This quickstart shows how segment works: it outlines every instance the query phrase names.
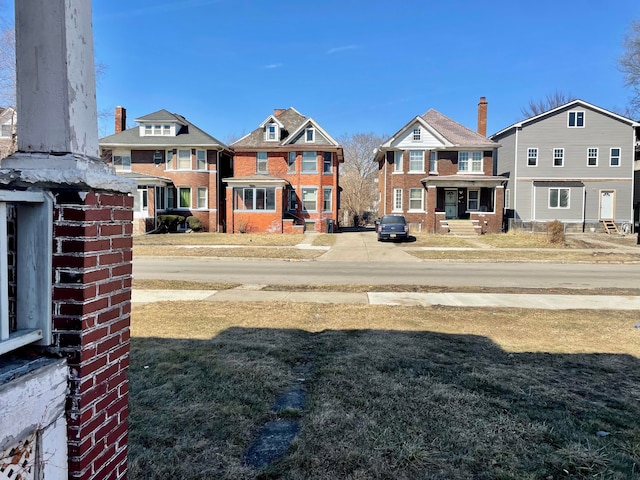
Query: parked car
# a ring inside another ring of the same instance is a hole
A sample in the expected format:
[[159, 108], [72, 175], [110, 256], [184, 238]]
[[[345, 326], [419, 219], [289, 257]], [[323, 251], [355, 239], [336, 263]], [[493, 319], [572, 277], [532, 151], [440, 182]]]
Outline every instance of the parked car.
[[376, 228], [378, 241], [381, 241], [385, 239], [390, 239], [394, 240], [396, 239], [407, 240], [409, 235], [409, 227], [404, 216], [400, 215], [384, 215], [379, 221]]

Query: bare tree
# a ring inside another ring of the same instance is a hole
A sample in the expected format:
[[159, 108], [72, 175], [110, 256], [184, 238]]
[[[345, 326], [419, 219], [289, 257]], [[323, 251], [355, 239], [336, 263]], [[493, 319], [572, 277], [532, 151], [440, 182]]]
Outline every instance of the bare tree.
[[624, 40], [624, 53], [619, 59], [619, 66], [624, 75], [625, 82], [625, 86], [630, 87], [633, 92], [633, 96], [630, 102], [629, 108], [627, 109], [629, 114], [633, 114], [640, 115], [640, 19], [636, 19], [631, 23], [629, 31]]
[[383, 143], [384, 138], [374, 133], [356, 133], [349, 135], [344, 135], [338, 139], [344, 150], [344, 163], [340, 168], [341, 208], [351, 219], [357, 216], [361, 219], [365, 213], [373, 211], [378, 196], [376, 183], [378, 170], [378, 164], [373, 162], [374, 150]]
[[526, 118], [532, 117], [553, 109], [576, 99], [576, 97], [571, 94], [566, 94], [557, 90], [554, 93], [546, 95], [543, 99], [535, 100], [531, 99], [526, 107], [521, 108], [522, 115]]
[[15, 106], [16, 98], [16, 70], [15, 47], [15, 31], [13, 25], [5, 22], [0, 22], [0, 106]]

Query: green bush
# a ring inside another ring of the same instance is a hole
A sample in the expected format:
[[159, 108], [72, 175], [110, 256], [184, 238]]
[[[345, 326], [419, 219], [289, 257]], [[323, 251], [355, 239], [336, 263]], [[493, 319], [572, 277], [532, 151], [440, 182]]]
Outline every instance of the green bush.
[[185, 217], [180, 215], [175, 215], [167, 214], [165, 215], [158, 215], [158, 229], [162, 231], [175, 232], [177, 231], [178, 225], [185, 221]]
[[565, 238], [564, 227], [563, 223], [557, 220], [547, 222], [547, 235], [549, 243], [556, 244], [562, 244], [565, 242]]
[[200, 220], [196, 217], [194, 216], [190, 216], [186, 218], [186, 220], [187, 224], [190, 229], [194, 231], [199, 231], [202, 229], [202, 225]]

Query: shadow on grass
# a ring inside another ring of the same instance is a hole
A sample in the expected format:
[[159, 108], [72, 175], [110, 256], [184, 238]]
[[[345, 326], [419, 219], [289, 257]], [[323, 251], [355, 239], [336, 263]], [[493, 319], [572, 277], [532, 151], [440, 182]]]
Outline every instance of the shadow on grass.
[[[130, 377], [130, 478], [235, 479], [270, 478], [297, 479], [401, 479], [502, 478], [525, 479], [554, 478], [637, 478], [640, 471], [640, 359], [631, 356], [611, 354], [506, 353], [486, 337], [435, 333], [361, 330], [312, 332], [281, 329], [230, 328], [208, 341], [132, 337]], [[277, 417], [272, 411], [275, 398], [295, 381], [299, 365], [311, 366], [311, 375], [305, 383], [307, 402], [301, 414], [301, 430], [284, 458], [259, 471], [243, 464], [244, 453], [263, 425]]]

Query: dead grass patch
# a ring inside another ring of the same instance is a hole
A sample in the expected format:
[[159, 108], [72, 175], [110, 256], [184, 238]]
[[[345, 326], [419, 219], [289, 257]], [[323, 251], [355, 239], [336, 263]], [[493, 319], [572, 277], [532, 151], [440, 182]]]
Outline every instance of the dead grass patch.
[[599, 251], [587, 252], [578, 250], [562, 249], [556, 249], [552, 248], [540, 250], [481, 249], [471, 250], [407, 250], [407, 253], [424, 260], [479, 261], [498, 261], [513, 262], [544, 261], [560, 263], [578, 262], [593, 263], [631, 263], [640, 261], [640, 253], [613, 251]]
[[[525, 479], [558, 478], [634, 478], [640, 466], [640, 329], [633, 329], [638, 312], [561, 311], [334, 305], [328, 304], [167, 302], [137, 306], [132, 311], [130, 470], [130, 478], [235, 479], [416, 479], [482, 478]], [[301, 431], [287, 456], [260, 473], [242, 464], [245, 450], [262, 424], [274, 416], [270, 412], [275, 396], [294, 379], [293, 366], [310, 362], [312, 367]], [[596, 436], [598, 430], [611, 433], [605, 437]]]
[[141, 245], [133, 247], [133, 256], [148, 256], [207, 257], [230, 258], [250, 258], [283, 259], [302, 260], [313, 259], [326, 252], [323, 250], [302, 249], [285, 247], [262, 246], [230, 247], [220, 246], [198, 247], [200, 246], [188, 247], [180, 246]]
[[178, 233], [152, 234], [137, 236], [133, 237], [133, 246], [154, 245], [237, 245], [260, 246], [293, 246], [303, 242], [304, 238], [304, 234], [253, 234], [249, 233], [245, 234], [209, 233]]
[[412, 246], [421, 247], [441, 247], [462, 248], [466, 247], [470, 248], [475, 246], [463, 238], [447, 235], [417, 233], [412, 235], [416, 240], [408, 245]]
[[336, 234], [318, 234], [314, 239], [312, 243], [312, 245], [317, 246], [332, 246], [335, 244], [336, 240]]
[[196, 281], [172, 280], [150, 279], [138, 279], [134, 278], [132, 281], [132, 286], [134, 289], [157, 290], [225, 290], [236, 288], [242, 284], [236, 283], [204, 282]]

